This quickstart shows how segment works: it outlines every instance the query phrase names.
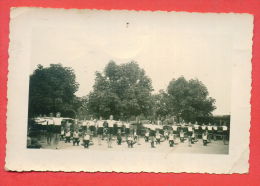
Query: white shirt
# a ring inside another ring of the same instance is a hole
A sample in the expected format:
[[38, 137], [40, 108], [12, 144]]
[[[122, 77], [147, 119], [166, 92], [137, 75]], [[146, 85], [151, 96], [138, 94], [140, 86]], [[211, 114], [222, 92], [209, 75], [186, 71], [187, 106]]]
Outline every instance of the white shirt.
[[173, 140], [174, 138], [175, 137], [171, 134], [169, 137], [169, 140]]
[[206, 127], [209, 128], [207, 129], [211, 131], [213, 127], [211, 126]]
[[228, 127], [226, 126], [222, 126], [223, 130], [223, 131], [227, 131]]
[[66, 132], [66, 137], [69, 137], [70, 136], [70, 132]]
[[78, 138], [79, 137], [79, 133], [78, 132], [74, 132], [73, 135], [74, 138]]
[[53, 118], [54, 124], [55, 125], [56, 125], [60, 126], [62, 121], [62, 118]]
[[89, 121], [89, 125], [92, 126], [96, 125], [95, 124], [94, 121]]
[[213, 126], [213, 127], [214, 130], [218, 130], [218, 127], [217, 126]]
[[199, 125], [195, 124], [194, 127], [196, 130], [199, 129]]
[[207, 140], [207, 135], [203, 135], [203, 140]]
[[177, 130], [178, 127], [175, 125], [172, 127], [174, 131], [178, 131]]
[[206, 126], [202, 126], [202, 130], [206, 130]]
[[189, 132], [192, 132], [193, 130], [191, 126], [189, 126], [188, 129]]
[[53, 119], [49, 119], [47, 120], [48, 124], [49, 125], [53, 125], [54, 123]]
[[125, 127], [128, 128], [130, 127], [129, 123], [125, 123]]
[[160, 134], [156, 134], [156, 137], [157, 139], [160, 138]]
[[184, 137], [184, 133], [180, 133], [180, 137]]
[[85, 121], [83, 121], [82, 126], [87, 126], [87, 122]]
[[108, 126], [110, 127], [114, 127], [113, 126], [115, 122], [114, 120], [108, 120], [107, 123], [108, 121]]
[[84, 136], [84, 140], [90, 140], [90, 134], [89, 136], [88, 134]]
[[97, 122], [97, 126], [99, 127], [103, 127], [103, 122], [104, 121], [100, 120], [98, 121]]
[[118, 127], [122, 127], [122, 122], [120, 121], [118, 121], [117, 124]]

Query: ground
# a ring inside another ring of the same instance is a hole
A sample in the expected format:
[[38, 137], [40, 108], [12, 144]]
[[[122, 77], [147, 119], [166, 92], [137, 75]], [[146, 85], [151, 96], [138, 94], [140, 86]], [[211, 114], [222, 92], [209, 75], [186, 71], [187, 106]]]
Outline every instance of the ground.
[[151, 148], [151, 144], [149, 142], [145, 142], [144, 138], [140, 138], [139, 140], [139, 144], [135, 143], [133, 148], [128, 148], [127, 144], [123, 138], [124, 142], [120, 145], [117, 145], [115, 137], [113, 140], [112, 144], [112, 148], [108, 148], [107, 140], [103, 140], [99, 146], [97, 137], [92, 138], [93, 144], [90, 145], [89, 149], [85, 149], [82, 145], [82, 140], [80, 141], [80, 145], [78, 146], [73, 146], [72, 142], [70, 143], [65, 143], [64, 141], [60, 141], [55, 143], [55, 140], [53, 140], [51, 145], [47, 145], [46, 141], [47, 141], [45, 137], [41, 137], [40, 143], [44, 149], [55, 149], [59, 150], [63, 149], [88, 150], [95, 150], [118, 151], [128, 151], [151, 152], [166, 152], [187, 153], [191, 153], [214, 154], [228, 154], [228, 152], [229, 146], [227, 141], [225, 145], [222, 140], [213, 141], [215, 140], [213, 140], [205, 146], [204, 147], [201, 139], [200, 139], [195, 143], [190, 146], [187, 140], [183, 143], [180, 142], [179, 138], [176, 139], [174, 147], [170, 147], [168, 141], [161, 142], [160, 144], [156, 145], [156, 147], [155, 148]]

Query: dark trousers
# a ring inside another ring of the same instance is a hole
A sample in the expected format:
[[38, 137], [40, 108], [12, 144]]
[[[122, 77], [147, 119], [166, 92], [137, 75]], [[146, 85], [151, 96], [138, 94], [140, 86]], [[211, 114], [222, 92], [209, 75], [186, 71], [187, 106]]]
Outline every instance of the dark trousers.
[[171, 148], [172, 147], [174, 146], [174, 141], [173, 140], [169, 140], [169, 144]]
[[156, 140], [156, 144], [160, 144], [160, 138], [157, 138]]
[[88, 148], [89, 146], [89, 140], [84, 140], [84, 148]]
[[70, 137], [66, 136], [65, 139], [65, 143], [70, 143]]
[[78, 146], [79, 146], [79, 142], [80, 142], [79, 138], [73, 138], [73, 147], [76, 143], [77, 145]]
[[133, 141], [131, 140], [128, 141], [128, 146], [129, 148], [133, 148]]
[[148, 142], [149, 141], [149, 137], [147, 136], [145, 136], [145, 142]]

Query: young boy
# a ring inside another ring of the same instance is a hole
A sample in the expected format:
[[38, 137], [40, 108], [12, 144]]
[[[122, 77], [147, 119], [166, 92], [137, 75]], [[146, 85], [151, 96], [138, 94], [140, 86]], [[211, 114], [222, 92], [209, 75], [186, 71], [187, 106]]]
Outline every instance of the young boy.
[[202, 138], [204, 147], [205, 146], [207, 146], [208, 138], [208, 134], [206, 130], [204, 133], [203, 131]]
[[169, 143], [170, 147], [173, 147], [174, 145], [174, 134], [171, 132], [169, 136]]
[[83, 140], [84, 148], [89, 148], [90, 139], [90, 135], [87, 131], [84, 135]]
[[80, 142], [79, 138], [79, 134], [78, 130], [75, 130], [73, 134], [73, 145], [74, 147], [76, 143], [77, 145], [78, 146], [79, 146], [79, 142]]
[[210, 122], [207, 127], [208, 133], [208, 141], [210, 144], [211, 140], [211, 139], [213, 135], [213, 127]]
[[70, 143], [71, 136], [71, 132], [68, 128], [65, 134], [65, 143]]

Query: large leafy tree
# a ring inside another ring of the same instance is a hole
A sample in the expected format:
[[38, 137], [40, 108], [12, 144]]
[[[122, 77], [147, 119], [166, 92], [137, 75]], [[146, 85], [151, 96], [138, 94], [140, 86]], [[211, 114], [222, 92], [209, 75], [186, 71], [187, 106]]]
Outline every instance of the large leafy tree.
[[172, 115], [177, 116], [178, 119], [182, 118], [183, 119], [188, 122], [190, 121], [194, 121], [197, 119], [195, 118], [203, 117], [207, 117], [212, 115], [212, 111], [217, 107], [214, 106], [215, 100], [216, 99], [211, 98], [206, 87], [202, 82], [197, 79], [192, 79], [188, 81], [183, 77], [181, 77], [176, 80], [174, 78], [169, 84], [167, 89], [168, 97], [168, 105], [169, 111]]
[[105, 68], [103, 72], [96, 72], [95, 83], [93, 87], [93, 91], [89, 95], [88, 104], [88, 108], [91, 113], [97, 117], [102, 116], [106, 118], [110, 115], [114, 115], [116, 119], [122, 118], [126, 119], [132, 116], [146, 115], [150, 114], [151, 108], [151, 94], [152, 88], [151, 79], [146, 75], [144, 70], [140, 68], [136, 62], [131, 62], [119, 65], [112, 61], [110, 61]]
[[78, 84], [76, 80], [75, 74], [72, 68], [64, 67], [60, 64], [51, 64], [50, 66], [45, 68], [41, 65], [38, 65], [37, 69], [33, 73], [30, 77], [29, 98], [29, 116], [33, 116], [41, 114], [45, 114], [61, 112], [62, 115], [72, 116], [76, 116], [76, 107], [80, 106], [80, 101], [74, 94], [78, 89]]

